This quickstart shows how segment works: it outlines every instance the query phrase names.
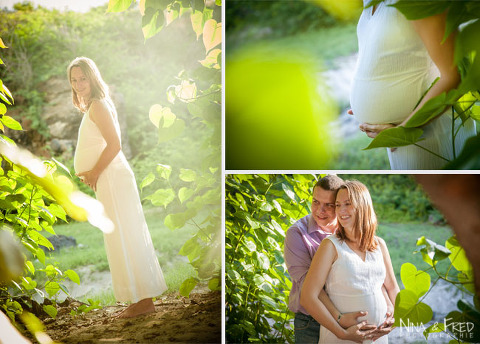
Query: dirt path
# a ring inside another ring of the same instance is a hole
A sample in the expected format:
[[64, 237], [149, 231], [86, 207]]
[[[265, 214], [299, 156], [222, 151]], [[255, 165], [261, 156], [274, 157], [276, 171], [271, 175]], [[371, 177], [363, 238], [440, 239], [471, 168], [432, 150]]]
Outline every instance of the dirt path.
[[177, 297], [177, 294], [170, 294], [155, 302], [156, 312], [151, 314], [131, 319], [115, 319], [112, 315], [124, 309], [124, 306], [110, 306], [73, 318], [69, 313], [73, 305], [60, 308], [56, 319], [45, 319], [46, 331], [54, 340], [64, 343], [194, 343], [221, 343], [221, 292], [216, 292], [190, 294], [190, 298]]

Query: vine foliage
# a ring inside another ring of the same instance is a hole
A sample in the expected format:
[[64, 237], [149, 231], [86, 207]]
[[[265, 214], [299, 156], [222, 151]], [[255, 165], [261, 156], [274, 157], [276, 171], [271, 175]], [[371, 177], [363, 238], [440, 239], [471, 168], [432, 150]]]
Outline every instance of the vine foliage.
[[312, 181], [316, 177], [311, 175], [226, 175], [225, 200], [226, 205], [225, 214], [226, 227], [225, 242], [225, 260], [226, 338], [227, 342], [243, 343], [255, 341], [270, 342], [293, 342], [293, 330], [289, 324], [294, 315], [288, 308], [288, 298], [292, 286], [283, 257], [283, 246], [286, 230], [297, 220], [310, 213], [310, 200]]
[[[187, 296], [200, 281], [208, 282], [208, 287], [212, 290], [221, 290], [221, 228], [220, 224], [221, 212], [221, 152], [220, 148], [221, 128], [221, 61], [222, 23], [214, 19], [216, 14], [221, 10], [221, 1], [207, 2], [200, 0], [175, 0], [171, 1], [141, 0], [139, 6], [142, 17], [142, 31], [146, 40], [159, 33], [165, 27], [184, 16], [188, 16], [197, 41], [201, 39], [205, 50], [205, 58], [190, 69], [179, 71], [177, 78], [178, 84], [169, 86], [166, 91], [168, 103], [151, 105], [149, 117], [153, 125], [158, 128], [158, 144], [178, 138], [183, 134], [186, 126], [195, 122], [199, 125], [199, 129], [208, 133], [203, 142], [199, 143], [200, 150], [207, 154], [202, 164], [193, 168], [178, 167], [159, 163], [155, 171], [151, 171], [140, 184], [141, 189], [157, 185], [153, 193], [144, 197], [154, 205], [166, 207], [169, 213], [164, 222], [166, 226], [173, 230], [183, 227], [187, 224], [195, 226], [198, 230], [183, 246], [179, 253], [187, 257], [197, 273], [196, 277], [185, 279], [180, 288], [180, 294]], [[126, 11], [135, 2], [131, 0], [110, 0], [107, 11], [112, 12]], [[174, 178], [183, 181], [175, 187], [169, 182]], [[188, 122], [178, 114], [187, 114]]]
[[[412, 263], [404, 263], [401, 268], [401, 278], [405, 287], [397, 296], [395, 307], [395, 326], [423, 326], [431, 321], [433, 317], [432, 307], [422, 301], [435, 286], [439, 280], [443, 280], [453, 285], [469, 296], [473, 296], [474, 304], [462, 298], [457, 305], [458, 309], [447, 314], [443, 322], [436, 322], [426, 328], [423, 333], [427, 340], [431, 333], [443, 332], [451, 338], [448, 344], [461, 343], [478, 343], [480, 339], [480, 305], [479, 298], [475, 295], [474, 280], [472, 267], [465, 254], [464, 250], [454, 235], [446, 241], [444, 247], [423, 236], [418, 239], [416, 244], [418, 248], [417, 253], [421, 252], [423, 260], [429, 267], [424, 270], [418, 270]], [[432, 284], [428, 270], [434, 270], [436, 277]]]

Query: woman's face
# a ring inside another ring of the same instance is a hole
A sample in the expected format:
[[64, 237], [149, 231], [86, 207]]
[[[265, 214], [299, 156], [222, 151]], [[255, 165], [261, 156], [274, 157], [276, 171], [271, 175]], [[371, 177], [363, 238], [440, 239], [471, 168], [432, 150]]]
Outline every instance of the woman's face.
[[336, 203], [335, 202], [336, 210], [336, 215], [339, 222], [345, 229], [348, 232], [353, 229], [353, 225], [356, 217], [355, 212], [350, 200], [349, 194], [347, 189], [340, 189], [337, 194]]
[[90, 97], [91, 91], [90, 82], [84, 74], [80, 67], [74, 67], [71, 69], [70, 76], [71, 80], [70, 81], [72, 87], [77, 94], [79, 98], [89, 99]]

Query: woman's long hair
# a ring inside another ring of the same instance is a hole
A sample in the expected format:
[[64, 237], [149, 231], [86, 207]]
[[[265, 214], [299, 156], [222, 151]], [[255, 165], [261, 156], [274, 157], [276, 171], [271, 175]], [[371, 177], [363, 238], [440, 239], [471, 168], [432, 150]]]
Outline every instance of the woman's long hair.
[[[375, 234], [377, 227], [377, 219], [370, 194], [366, 186], [358, 181], [354, 180], [352, 181], [346, 181], [338, 190], [345, 189], [348, 191], [349, 198], [354, 209], [355, 217], [353, 228], [354, 239], [359, 240], [359, 247], [361, 251], [373, 251], [377, 248], [377, 243], [375, 239]], [[336, 235], [343, 241], [348, 240], [344, 227], [339, 222], [339, 228], [336, 232]]]
[[80, 101], [76, 92], [72, 86], [72, 101], [75, 107], [82, 112], [88, 111], [91, 101], [95, 99], [100, 100], [106, 100], [111, 109], [116, 112], [109, 94], [109, 89], [107, 85], [104, 81], [94, 61], [86, 57], [76, 57], [69, 65], [66, 72], [71, 86], [71, 70], [75, 67], [79, 67], [90, 82], [91, 96], [88, 104], [85, 104]]

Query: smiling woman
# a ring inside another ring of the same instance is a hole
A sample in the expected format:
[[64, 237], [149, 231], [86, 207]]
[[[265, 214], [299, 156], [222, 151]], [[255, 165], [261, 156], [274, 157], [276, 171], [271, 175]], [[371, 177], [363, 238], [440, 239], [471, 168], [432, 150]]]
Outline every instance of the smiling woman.
[[[320, 343], [349, 343], [363, 339], [363, 344], [370, 343], [373, 339], [378, 343], [389, 343], [386, 333], [376, 332], [388, 327], [393, 323], [393, 307], [399, 288], [395, 278], [391, 261], [385, 242], [381, 238], [374, 236], [377, 228], [377, 220], [369, 192], [365, 185], [357, 181], [347, 181], [340, 188], [336, 197], [336, 213], [339, 223], [338, 229], [335, 234], [328, 237], [321, 243], [313, 259], [304, 282], [300, 299], [301, 305], [322, 325], [320, 329]], [[373, 326], [372, 330], [364, 332], [361, 338], [353, 337], [351, 332], [340, 325], [340, 320], [345, 313], [355, 312], [359, 310], [365, 311], [367, 314], [357, 319], [363, 323], [353, 326], [353, 331], [367, 324]], [[318, 298], [324, 287], [331, 301], [341, 314], [336, 319], [332, 316], [325, 301]]]

